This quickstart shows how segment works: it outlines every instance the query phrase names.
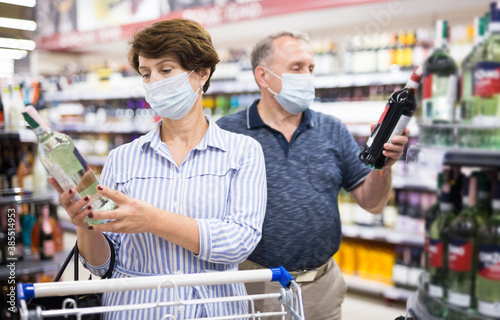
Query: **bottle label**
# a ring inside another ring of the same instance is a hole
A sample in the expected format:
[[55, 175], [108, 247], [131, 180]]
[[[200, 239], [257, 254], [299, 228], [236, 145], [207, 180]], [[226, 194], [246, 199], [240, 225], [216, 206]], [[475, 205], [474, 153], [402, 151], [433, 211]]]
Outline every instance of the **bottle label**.
[[437, 285], [429, 284], [429, 295], [436, 298], [443, 298], [444, 294], [444, 291], [442, 287]]
[[408, 282], [408, 271], [409, 273], [408, 267], [399, 264], [395, 264], [394, 263], [392, 276], [393, 282], [401, 284], [407, 284]]
[[388, 141], [388, 143], [390, 143], [392, 138], [397, 135], [401, 135], [411, 119], [411, 117], [403, 115], [402, 114], [392, 133]]
[[470, 306], [471, 298], [469, 294], [465, 294], [451, 291], [452, 290], [448, 290], [448, 302], [451, 304], [461, 307], [468, 307]]
[[47, 256], [53, 256], [55, 253], [55, 244], [54, 240], [47, 240], [43, 242], [43, 246], [44, 254]]
[[500, 246], [492, 244], [485, 244], [477, 246], [479, 251], [478, 258], [478, 270], [480, 275], [486, 279], [500, 281]]
[[479, 300], [478, 303], [478, 310], [480, 314], [492, 317], [498, 317], [500, 314], [500, 301], [490, 302]]
[[443, 264], [443, 241], [442, 241], [438, 239], [434, 239], [430, 238], [429, 243], [429, 265], [432, 267], [438, 268], [442, 268]]
[[454, 120], [455, 106], [457, 91], [458, 76], [454, 75], [441, 76], [434, 74], [427, 74], [423, 80], [423, 99], [422, 103], [423, 107], [423, 112], [422, 114], [423, 120], [437, 120], [451, 122]]
[[448, 247], [448, 259], [449, 269], [455, 271], [461, 272], [465, 272], [470, 271], [471, 267], [472, 255], [472, 242], [456, 239], [450, 239]]
[[422, 95], [422, 99], [428, 99], [432, 98], [432, 90], [433, 74], [429, 73], [428, 74], [424, 76], [423, 80]]
[[485, 97], [489, 97], [496, 94], [500, 94], [500, 63], [494, 62], [480, 62], [476, 64], [474, 70], [473, 85], [474, 91], [474, 95]]

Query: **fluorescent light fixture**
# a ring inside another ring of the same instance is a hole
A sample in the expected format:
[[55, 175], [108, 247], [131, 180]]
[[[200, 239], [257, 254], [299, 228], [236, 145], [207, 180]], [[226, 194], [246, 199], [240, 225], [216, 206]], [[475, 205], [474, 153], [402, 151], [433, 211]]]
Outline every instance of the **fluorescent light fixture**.
[[15, 49], [28, 50], [34, 50], [36, 46], [35, 42], [31, 40], [18, 39], [10, 38], [0, 38], [0, 47], [7, 48]]
[[4, 49], [0, 48], [0, 58], [14, 59], [17, 60], [26, 57], [27, 53], [28, 52], [24, 50], [8, 49]]
[[35, 31], [37, 27], [36, 21], [19, 19], [6, 18], [0, 17], [0, 27], [14, 29], [30, 31]]
[[28, 7], [34, 7], [36, 4], [36, 0], [0, 0], [0, 3], [4, 3], [16, 5]]

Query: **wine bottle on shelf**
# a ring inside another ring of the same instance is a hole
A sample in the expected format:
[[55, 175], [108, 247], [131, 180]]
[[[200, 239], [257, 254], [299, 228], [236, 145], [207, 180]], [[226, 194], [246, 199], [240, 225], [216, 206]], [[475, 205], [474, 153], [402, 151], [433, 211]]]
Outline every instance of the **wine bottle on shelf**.
[[[71, 188], [76, 189], [75, 201], [86, 196], [91, 198], [89, 203], [95, 211], [115, 209], [116, 205], [115, 202], [99, 193], [96, 188], [99, 182], [90, 167], [85, 161], [75, 146], [72, 140], [66, 135], [59, 132], [51, 131], [32, 106], [28, 106], [23, 111], [23, 115], [28, 123], [36, 134], [39, 141], [39, 157], [47, 170], [64, 190]], [[91, 219], [86, 218], [86, 222], [90, 224], [96, 224], [103, 223], [103, 220]]]
[[442, 20], [438, 20], [436, 24], [434, 50], [424, 63], [424, 70], [422, 104], [423, 106], [422, 119], [423, 124], [440, 123], [452, 123], [455, 119], [455, 107], [457, 96], [458, 69], [455, 62], [448, 52], [448, 41], [449, 31], [447, 21]]
[[476, 115], [472, 120], [474, 124], [484, 126], [498, 125], [500, 118], [500, 107], [498, 106], [500, 101], [500, 79], [498, 75], [500, 64], [500, 3], [495, 1], [490, 4], [490, 19], [488, 29], [488, 35], [476, 56], [474, 69], [473, 84], [474, 89], [473, 94], [475, 100], [477, 111]]
[[429, 282], [428, 291], [430, 296], [441, 299], [445, 298], [446, 290], [445, 282], [448, 269], [448, 260], [449, 230], [451, 222], [455, 216], [451, 199], [451, 190], [449, 182], [449, 172], [445, 171], [441, 194], [440, 204], [438, 216], [431, 225], [429, 233], [429, 266], [428, 270], [429, 276]]
[[500, 175], [495, 182], [493, 188], [493, 198], [492, 202], [493, 212], [487, 223], [480, 228], [478, 239], [478, 257], [477, 284], [477, 290], [478, 310], [480, 314], [492, 317], [498, 317], [500, 314], [500, 272], [498, 267], [500, 264]]
[[49, 219], [49, 208], [48, 204], [42, 205], [42, 211], [41, 222], [39, 230], [40, 230], [40, 257], [42, 260], [51, 259], [55, 256], [55, 243], [53, 237], [53, 229]]
[[[480, 47], [484, 41], [484, 17], [476, 17], [474, 21], [474, 44], [473, 48], [463, 61], [462, 64], [461, 90], [460, 113], [460, 122], [463, 124], [471, 124], [473, 118], [476, 113], [475, 103], [473, 97], [473, 73], [475, 64], [474, 61]], [[460, 135], [460, 146], [464, 147], [469, 146], [467, 131]]]
[[464, 179], [463, 186], [464, 201], [462, 211], [452, 220], [449, 231], [448, 260], [447, 285], [448, 283], [447, 299], [450, 304], [466, 309], [475, 308], [475, 280], [477, 264], [477, 237], [478, 231], [481, 225], [481, 220], [477, 211], [477, 176], [473, 175]]
[[421, 81], [423, 71], [421, 66], [417, 66], [413, 72], [410, 79], [404, 88], [393, 93], [390, 97], [388, 103], [375, 128], [359, 156], [359, 158], [362, 162], [375, 169], [382, 170], [386, 163], [387, 157], [382, 154], [384, 148], [384, 144], [390, 142], [393, 136], [402, 134], [405, 128], [416, 110], [417, 102], [415, 97], [415, 93]]
[[[424, 246], [425, 260], [425, 269], [429, 272], [429, 258], [430, 230], [431, 226], [434, 221], [438, 216], [440, 212], [440, 197], [442, 189], [443, 184], [443, 180], [444, 172], [439, 172], [437, 179], [437, 199], [435, 203], [430, 207], [426, 210], [424, 219], [425, 221], [425, 242]], [[444, 171], [448, 169], [444, 169]]]

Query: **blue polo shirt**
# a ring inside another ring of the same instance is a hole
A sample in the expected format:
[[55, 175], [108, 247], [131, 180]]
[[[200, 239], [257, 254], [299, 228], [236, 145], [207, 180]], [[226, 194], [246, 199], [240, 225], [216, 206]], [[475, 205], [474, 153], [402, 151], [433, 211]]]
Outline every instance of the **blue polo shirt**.
[[260, 117], [257, 110], [258, 99], [247, 109], [220, 119], [217, 123], [221, 128], [250, 136], [261, 143], [265, 158], [268, 189], [268, 199], [261, 241], [248, 259], [269, 268], [283, 266], [289, 271], [314, 268], [323, 264], [338, 250], [341, 240], [341, 226], [338, 208], [338, 193], [342, 186], [349, 192], [362, 183], [371, 170], [358, 159], [360, 149], [353, 137], [342, 122], [337, 118], [307, 109], [303, 114], [301, 122], [288, 143], [282, 134], [265, 124]]

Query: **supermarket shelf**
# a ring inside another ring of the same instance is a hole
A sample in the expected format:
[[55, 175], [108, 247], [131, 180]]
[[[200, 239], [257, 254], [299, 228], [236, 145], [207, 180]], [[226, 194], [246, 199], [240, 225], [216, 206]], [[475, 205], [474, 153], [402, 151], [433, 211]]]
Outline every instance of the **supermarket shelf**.
[[354, 225], [342, 225], [342, 235], [346, 237], [353, 238], [358, 238], [368, 240], [376, 240], [385, 242], [393, 244], [401, 244], [419, 246], [424, 246], [424, 236], [419, 234], [411, 234], [398, 231], [386, 228], [380, 227], [369, 227]]
[[107, 159], [107, 156], [89, 155], [84, 155], [84, 158], [86, 162], [90, 165], [97, 166], [104, 166], [105, 163]]
[[[55, 92], [48, 92], [45, 98], [49, 101], [66, 101], [120, 99], [140, 98], [144, 98], [144, 89], [142, 86], [140, 77], [128, 77], [121, 79], [114, 84], [109, 84], [107, 88], [85, 85], [67, 90]], [[319, 76], [314, 76], [314, 84], [316, 89], [375, 85], [396, 84], [404, 84], [411, 77], [411, 71], [392, 71], [394, 72], [376, 73], [335, 75]], [[240, 72], [238, 79], [226, 80], [222, 80], [212, 79], [209, 89], [206, 94], [218, 94], [222, 93], [231, 94], [235, 94], [249, 92], [258, 92], [259, 88], [255, 81], [251, 72]]]
[[57, 272], [63, 263], [65, 259], [69, 253], [69, 251], [63, 250], [63, 251], [56, 253], [53, 259], [47, 260], [40, 260], [39, 255], [31, 255], [24, 257], [24, 259], [17, 261], [8, 261], [8, 263], [14, 266], [11, 271], [11, 267], [2, 267], [0, 270], [0, 280], [4, 280], [9, 278], [13, 273], [15, 277], [26, 275], [41, 273]]
[[154, 122], [152, 118], [151, 121], [146, 122], [142, 125], [123, 122], [106, 122], [102, 124], [93, 124], [93, 125], [83, 122], [60, 123], [52, 125], [52, 129], [56, 131], [65, 132], [74, 132], [97, 133], [116, 133], [120, 134], [131, 133], [148, 133], [154, 126]]
[[367, 293], [369, 294], [382, 296], [387, 299], [395, 301], [405, 301], [412, 295], [414, 291], [400, 288], [397, 288], [392, 285], [377, 281], [373, 280], [366, 279], [353, 275], [344, 275], [343, 276], [349, 290], [357, 291]]
[[0, 191], [0, 205], [8, 205], [14, 203], [28, 203], [45, 202], [57, 199], [57, 192], [53, 189], [49, 191], [42, 193], [20, 194], [24, 191], [20, 188], [16, 188], [12, 189], [6, 189]]
[[21, 129], [19, 130], [14, 131], [8, 130], [4, 131], [0, 131], [0, 140], [18, 140], [21, 142], [31, 143], [35, 143], [39, 142], [35, 134], [32, 130], [28, 129]]
[[[454, 165], [476, 167], [483, 167], [500, 168], [500, 150], [493, 150], [456, 147], [428, 146], [430, 145], [417, 144], [416, 146], [412, 146], [412, 150], [409, 150], [410, 156], [418, 162], [427, 162], [441, 163], [447, 165]], [[429, 161], [429, 157], [434, 158]]]

